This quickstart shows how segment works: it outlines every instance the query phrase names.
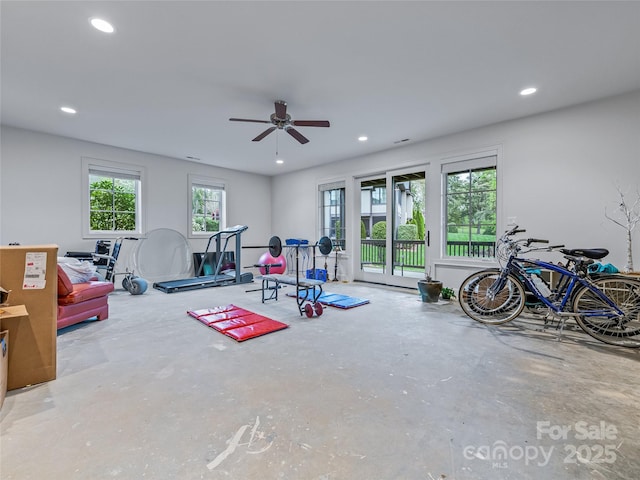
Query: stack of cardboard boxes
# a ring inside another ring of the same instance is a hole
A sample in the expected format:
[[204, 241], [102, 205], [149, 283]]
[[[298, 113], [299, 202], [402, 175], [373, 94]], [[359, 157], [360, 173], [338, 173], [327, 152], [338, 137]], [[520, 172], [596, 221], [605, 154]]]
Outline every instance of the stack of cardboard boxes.
[[0, 362], [0, 398], [4, 400], [4, 391], [16, 389], [56, 379], [57, 291], [57, 254], [58, 248], [55, 244], [41, 246], [0, 246], [0, 284], [8, 295], [0, 309], [0, 347], [2, 348]]

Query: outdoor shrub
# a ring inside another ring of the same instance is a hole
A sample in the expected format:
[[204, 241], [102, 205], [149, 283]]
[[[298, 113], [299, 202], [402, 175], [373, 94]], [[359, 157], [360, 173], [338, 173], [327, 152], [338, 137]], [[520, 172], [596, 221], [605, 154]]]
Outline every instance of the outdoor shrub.
[[418, 230], [417, 225], [406, 224], [404, 225], [399, 225], [397, 233], [397, 240], [419, 240], [418, 234]]
[[413, 213], [413, 218], [414, 222], [417, 227], [417, 235], [416, 239], [420, 240], [425, 238], [425, 221], [424, 216], [422, 212], [419, 208], [414, 208]]
[[374, 224], [372, 229], [371, 236], [372, 239], [386, 239], [386, 221], [381, 221]]

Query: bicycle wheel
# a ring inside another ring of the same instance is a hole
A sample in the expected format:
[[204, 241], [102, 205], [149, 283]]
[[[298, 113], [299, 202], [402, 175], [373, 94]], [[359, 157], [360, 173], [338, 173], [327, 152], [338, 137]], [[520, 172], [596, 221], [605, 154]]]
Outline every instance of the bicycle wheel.
[[616, 316], [611, 307], [594, 293], [591, 289], [584, 287], [576, 293], [572, 307], [574, 312], [580, 314], [576, 316], [576, 320], [582, 329], [591, 336], [605, 343], [620, 346], [634, 348], [640, 348], [640, 281], [622, 276], [606, 276], [594, 280], [593, 284], [608, 297], [624, 312], [624, 316]]
[[[500, 269], [488, 269], [474, 273], [465, 279], [460, 288], [458, 298], [463, 311], [471, 318], [482, 323], [495, 325], [503, 324], [512, 320], [520, 314], [524, 308], [526, 295], [523, 285], [513, 276], [509, 274], [502, 280]], [[495, 293], [489, 288], [504, 281], [502, 288]]]

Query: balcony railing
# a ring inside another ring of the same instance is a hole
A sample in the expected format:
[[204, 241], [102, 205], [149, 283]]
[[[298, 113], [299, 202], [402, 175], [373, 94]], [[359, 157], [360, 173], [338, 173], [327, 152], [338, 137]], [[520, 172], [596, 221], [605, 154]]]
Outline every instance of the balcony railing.
[[488, 258], [495, 257], [495, 242], [473, 242], [449, 241], [447, 243], [447, 252], [448, 256], [458, 256], [480, 258]]
[[[394, 265], [410, 268], [425, 268], [425, 242], [416, 240], [414, 241], [395, 241], [394, 261]], [[453, 257], [461, 257], [490, 258], [495, 256], [495, 242], [471, 242], [449, 241], [447, 244], [447, 255]], [[361, 242], [361, 267], [364, 265], [386, 265], [386, 240], [381, 240], [363, 239]]]

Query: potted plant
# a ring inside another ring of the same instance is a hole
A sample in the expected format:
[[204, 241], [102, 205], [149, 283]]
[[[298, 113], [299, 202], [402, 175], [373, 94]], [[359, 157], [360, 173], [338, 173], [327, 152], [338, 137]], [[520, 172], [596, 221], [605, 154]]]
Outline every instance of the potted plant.
[[452, 288], [448, 287], [443, 287], [441, 292], [441, 296], [443, 300], [449, 300], [455, 298], [455, 292]]
[[428, 272], [425, 276], [425, 280], [418, 280], [418, 289], [421, 295], [423, 302], [429, 303], [433, 303], [437, 302], [440, 296], [443, 286], [442, 282], [432, 279], [430, 274], [431, 270], [430, 267]]

